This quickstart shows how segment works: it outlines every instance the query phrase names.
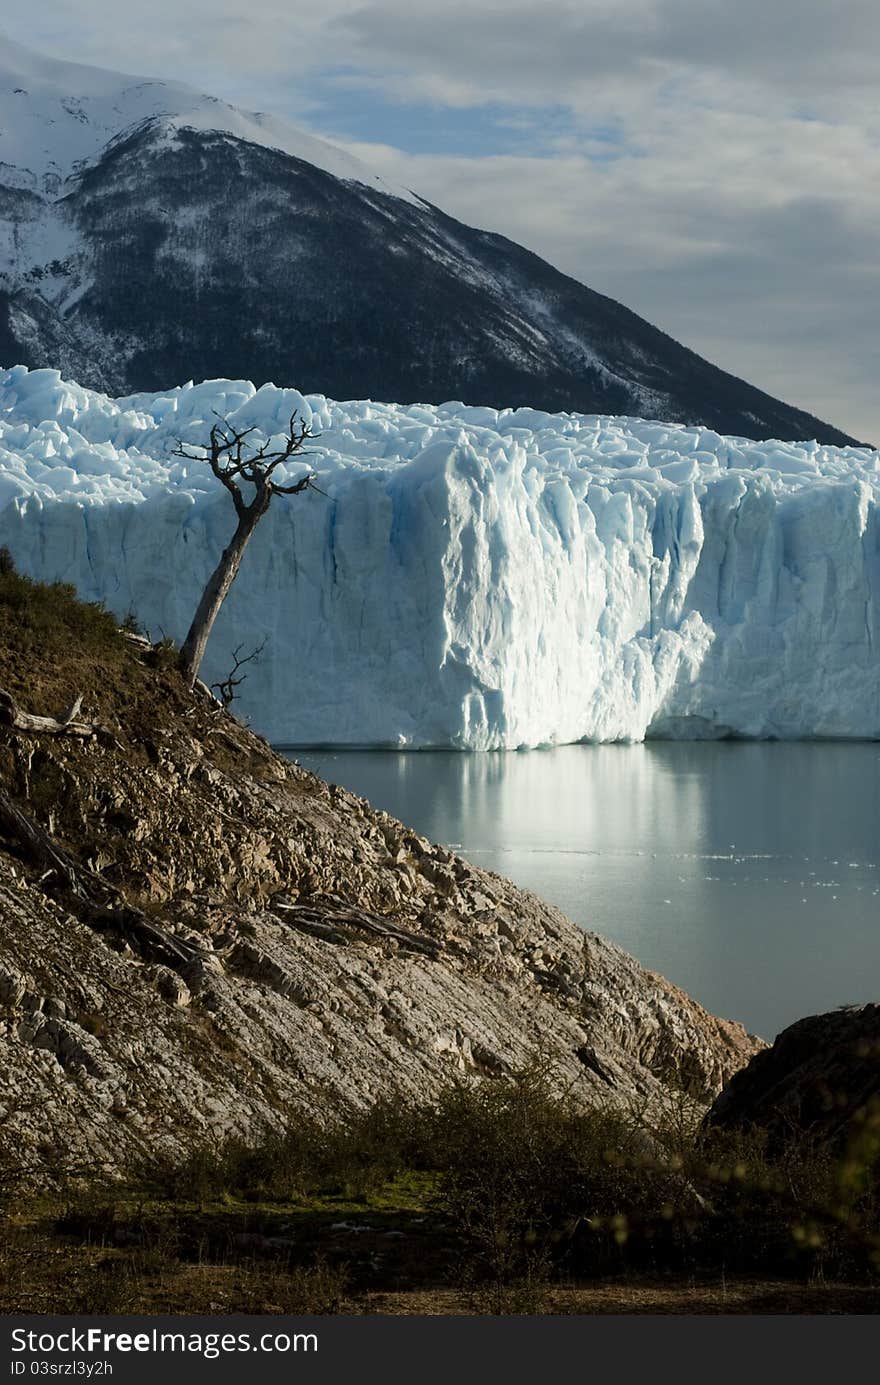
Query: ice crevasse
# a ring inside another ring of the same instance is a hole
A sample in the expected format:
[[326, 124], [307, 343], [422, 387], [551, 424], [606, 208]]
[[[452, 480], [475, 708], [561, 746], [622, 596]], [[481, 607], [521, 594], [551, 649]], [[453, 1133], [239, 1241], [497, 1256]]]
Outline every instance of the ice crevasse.
[[218, 413], [240, 428], [255, 425], [254, 440], [280, 435], [295, 410], [315, 432], [306, 460], [289, 464], [288, 480], [313, 468], [321, 491], [277, 499], [256, 532], [212, 638], [203, 674], [209, 682], [228, 672], [233, 649], [267, 643], [240, 690], [240, 712], [274, 742], [296, 745], [515, 748], [588, 740], [637, 740], [647, 736], [880, 737], [880, 452], [726, 437], [704, 429], [632, 419], [477, 407], [338, 402], [268, 385], [222, 380], [114, 400], [62, 380], [58, 372], [17, 367], [0, 372], [0, 536], [24, 572], [66, 581], [123, 616], [132, 610], [151, 635], [184, 636], [199, 593], [235, 525], [232, 503], [207, 466], [174, 456], [175, 442], [201, 443]]

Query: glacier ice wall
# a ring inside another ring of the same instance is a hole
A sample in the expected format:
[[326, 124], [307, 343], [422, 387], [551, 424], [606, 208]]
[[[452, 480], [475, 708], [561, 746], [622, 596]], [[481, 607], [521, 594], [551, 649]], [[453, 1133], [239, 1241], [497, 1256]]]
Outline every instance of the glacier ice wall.
[[728, 438], [702, 429], [628, 419], [469, 407], [339, 403], [270, 386], [218, 380], [114, 401], [62, 381], [57, 371], [0, 370], [0, 537], [28, 573], [73, 582], [86, 598], [102, 598], [122, 616], [132, 609], [154, 637], [185, 634], [197, 595], [233, 529], [233, 507], [206, 467], [172, 456], [176, 439], [202, 441], [216, 413], [272, 437], [298, 409], [318, 433], [309, 458], [324, 493], [276, 501], [254, 538], [208, 649], [207, 681], [228, 671], [231, 649], [267, 638], [266, 651], [241, 688], [241, 711], [273, 741], [293, 744], [447, 746], [480, 749], [665, 736], [880, 737], [880, 454], [868, 450]]

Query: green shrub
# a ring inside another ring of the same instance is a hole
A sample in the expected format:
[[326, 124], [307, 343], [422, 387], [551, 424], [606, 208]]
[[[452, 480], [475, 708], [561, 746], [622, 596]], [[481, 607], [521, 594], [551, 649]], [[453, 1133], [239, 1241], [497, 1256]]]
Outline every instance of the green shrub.
[[181, 653], [174, 641], [168, 637], [163, 637], [158, 643], [154, 645], [150, 654], [150, 664], [158, 670], [177, 670], [180, 666]]
[[557, 1095], [552, 1074], [537, 1068], [522, 1073], [510, 1082], [460, 1086], [445, 1093], [432, 1115], [430, 1134], [440, 1175], [440, 1203], [473, 1255], [483, 1260], [488, 1276], [498, 1282], [534, 1281], [538, 1266], [549, 1261], [581, 1273], [617, 1264], [633, 1228], [660, 1219], [662, 1209], [687, 1205], [689, 1195], [678, 1169], [661, 1158], [659, 1148], [639, 1125], [612, 1109], [586, 1110], [569, 1097]]
[[307, 1116], [297, 1117], [283, 1132], [271, 1131], [254, 1144], [235, 1137], [219, 1145], [207, 1142], [181, 1161], [158, 1162], [139, 1172], [136, 1181], [177, 1201], [212, 1201], [233, 1196], [247, 1201], [287, 1201], [334, 1194], [357, 1200], [390, 1181], [405, 1168], [415, 1166], [421, 1153], [414, 1142], [415, 1131], [423, 1138], [413, 1112], [399, 1103], [381, 1102], [366, 1111], [324, 1125]]
[[869, 1108], [861, 1119], [853, 1122], [838, 1149], [798, 1136], [770, 1148], [763, 1132], [714, 1132], [695, 1141], [688, 1171], [711, 1209], [701, 1224], [701, 1255], [736, 1267], [772, 1269], [842, 1277], [860, 1276], [880, 1268], [880, 1120], [874, 1121]]

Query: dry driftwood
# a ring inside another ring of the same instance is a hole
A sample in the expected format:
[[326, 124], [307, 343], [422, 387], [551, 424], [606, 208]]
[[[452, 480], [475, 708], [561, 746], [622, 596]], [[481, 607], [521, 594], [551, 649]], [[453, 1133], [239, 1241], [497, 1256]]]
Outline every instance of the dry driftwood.
[[141, 955], [148, 961], [163, 963], [173, 969], [209, 954], [208, 950], [200, 948], [176, 938], [165, 929], [149, 920], [142, 912], [120, 901], [115, 907], [90, 904], [87, 920], [97, 931], [112, 930], [120, 932], [135, 942]]
[[394, 924], [389, 920], [342, 902], [319, 900], [309, 904], [277, 901], [273, 905], [291, 925], [332, 941], [341, 941], [340, 928], [363, 932], [396, 941], [400, 946], [434, 957], [443, 951], [443, 943], [427, 935], [420, 935]]
[[79, 720], [83, 700], [82, 695], [77, 696], [71, 706], [57, 718], [31, 714], [22, 710], [11, 694], [0, 688], [0, 723], [19, 731], [38, 734], [65, 735], [84, 738], [98, 737], [113, 738], [109, 728], [94, 722]]

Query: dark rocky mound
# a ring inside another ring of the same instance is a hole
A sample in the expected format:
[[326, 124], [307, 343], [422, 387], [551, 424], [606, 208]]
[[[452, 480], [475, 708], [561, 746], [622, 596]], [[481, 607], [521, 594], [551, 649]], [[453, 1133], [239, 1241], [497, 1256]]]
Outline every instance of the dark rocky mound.
[[782, 1032], [771, 1047], [756, 1054], [746, 1067], [736, 1073], [712, 1106], [704, 1122], [707, 1128], [737, 1130], [759, 1129], [767, 1132], [771, 1145], [778, 1146], [794, 1138], [838, 1146], [860, 1130], [875, 1128], [880, 1136], [880, 1004], [871, 1004], [804, 1018]]

